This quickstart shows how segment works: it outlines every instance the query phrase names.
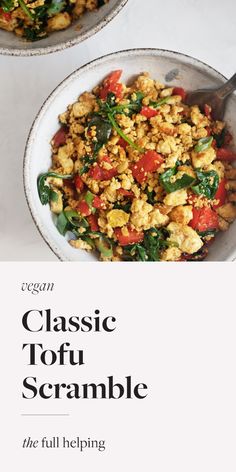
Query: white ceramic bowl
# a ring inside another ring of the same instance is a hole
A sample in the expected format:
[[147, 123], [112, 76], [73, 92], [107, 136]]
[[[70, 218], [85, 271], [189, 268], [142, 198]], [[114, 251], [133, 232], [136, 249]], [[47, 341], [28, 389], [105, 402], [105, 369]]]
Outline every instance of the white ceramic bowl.
[[[0, 54], [18, 56], [29, 56], [46, 54], [55, 52], [72, 46], [81, 42], [96, 33], [114, 18], [129, 0], [110, 0], [108, 3], [98, 9], [97, 11], [87, 12], [84, 15], [65, 30], [52, 33], [47, 38], [34, 42], [27, 42], [10, 32], [0, 29]], [[79, 25], [81, 29], [77, 29]]]
[[[67, 106], [75, 101], [82, 92], [91, 90], [95, 86], [112, 70], [123, 69], [122, 80], [127, 81], [144, 71], [148, 71], [153, 77], [172, 86], [182, 86], [189, 91], [200, 88], [220, 86], [225, 81], [225, 77], [207, 65], [191, 57], [181, 54], [164, 50], [150, 49], [135, 49], [114, 53], [100, 58], [80, 68], [63, 81], [52, 93], [43, 105], [36, 118], [31, 129], [25, 151], [24, 168], [24, 180], [26, 197], [32, 216], [39, 231], [54, 253], [63, 261], [89, 261], [96, 260], [95, 256], [84, 251], [74, 249], [68, 243], [65, 237], [61, 236], [56, 229], [49, 206], [42, 206], [38, 196], [36, 181], [39, 174], [47, 171], [51, 163], [50, 140], [59, 127], [58, 120], [58, 115], [66, 110]], [[215, 242], [211, 247], [207, 260], [216, 261], [234, 260], [236, 256], [236, 221], [226, 233], [222, 233], [218, 235]], [[232, 95], [229, 99], [225, 118], [235, 139], [234, 129], [236, 129], [236, 96]]]

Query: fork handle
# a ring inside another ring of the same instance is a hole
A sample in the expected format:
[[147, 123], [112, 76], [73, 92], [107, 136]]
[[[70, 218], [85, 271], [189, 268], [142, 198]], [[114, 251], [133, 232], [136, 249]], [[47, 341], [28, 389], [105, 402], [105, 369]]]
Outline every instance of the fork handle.
[[220, 99], [224, 99], [229, 95], [235, 90], [236, 90], [236, 72], [223, 86], [218, 89], [217, 94]]

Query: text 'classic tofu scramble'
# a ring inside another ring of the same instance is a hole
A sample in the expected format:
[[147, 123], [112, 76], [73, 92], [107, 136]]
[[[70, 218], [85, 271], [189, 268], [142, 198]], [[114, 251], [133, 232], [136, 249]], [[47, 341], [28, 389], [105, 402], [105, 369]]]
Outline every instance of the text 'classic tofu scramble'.
[[202, 260], [206, 257], [210, 245], [219, 231], [226, 231], [236, 217], [236, 170], [231, 166], [236, 156], [229, 146], [233, 138], [222, 122], [212, 120], [210, 107], [206, 104], [203, 112], [196, 106], [188, 106], [184, 103], [186, 94], [183, 88], [166, 87], [145, 73], [139, 76], [129, 87], [120, 82], [122, 71], [118, 70], [111, 73], [92, 93], [86, 92], [59, 117], [61, 127], [52, 140], [52, 166], [48, 173], [40, 175], [38, 179], [38, 190], [42, 204], [50, 203], [51, 210], [57, 217], [56, 225], [60, 234], [69, 236], [69, 244], [75, 248], [96, 251], [104, 261], [171, 261]]
[[0, 0], [0, 28], [5, 30], [14, 32], [18, 36], [23, 37], [30, 41], [35, 41], [44, 38], [50, 33], [68, 28], [74, 20], [78, 19], [84, 12], [95, 10], [110, 0], [34, 0]]

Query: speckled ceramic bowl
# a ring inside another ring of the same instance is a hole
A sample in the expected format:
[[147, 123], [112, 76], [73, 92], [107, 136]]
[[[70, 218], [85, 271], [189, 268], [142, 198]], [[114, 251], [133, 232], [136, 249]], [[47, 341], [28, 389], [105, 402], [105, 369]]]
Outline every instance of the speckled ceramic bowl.
[[[89, 91], [101, 81], [111, 70], [123, 69], [122, 80], [127, 81], [144, 71], [149, 71], [151, 76], [171, 86], [182, 86], [187, 90], [209, 87], [217, 87], [224, 83], [225, 77], [209, 66], [191, 57], [182, 54], [164, 50], [150, 49], [137, 49], [119, 52], [102, 57], [80, 68], [63, 81], [52, 93], [43, 105], [36, 118], [31, 129], [25, 151], [24, 168], [24, 182], [26, 196], [31, 213], [36, 225], [42, 236], [55, 254], [63, 261], [90, 261], [97, 260], [94, 255], [72, 248], [64, 237], [60, 235], [55, 226], [49, 205], [43, 207], [39, 200], [36, 183], [38, 175], [47, 171], [51, 163], [51, 157], [50, 140], [58, 129], [58, 115], [66, 110], [67, 106], [75, 101], [82, 92]], [[214, 261], [236, 260], [236, 221], [226, 233], [219, 234], [211, 248], [207, 260]], [[236, 97], [234, 93], [229, 99], [225, 119], [236, 141]]]
[[85, 40], [96, 33], [114, 18], [125, 5], [128, 0], [110, 0], [109, 2], [97, 10], [98, 11], [87, 12], [79, 19], [71, 25], [68, 29], [52, 33], [46, 38], [36, 42], [27, 42], [14, 34], [0, 29], [0, 54], [16, 56], [29, 56], [47, 54], [55, 52], [75, 45]]

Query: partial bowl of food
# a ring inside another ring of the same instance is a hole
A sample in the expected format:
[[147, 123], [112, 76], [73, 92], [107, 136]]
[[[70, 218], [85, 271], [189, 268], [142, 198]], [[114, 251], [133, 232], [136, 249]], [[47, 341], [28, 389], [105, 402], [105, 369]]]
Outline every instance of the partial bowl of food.
[[60, 259], [66, 261], [193, 261], [201, 260], [218, 261], [233, 260], [236, 256], [235, 236], [236, 224], [232, 224], [236, 216], [236, 171], [233, 166], [236, 155], [234, 150], [236, 117], [235, 112], [236, 96], [232, 95], [228, 102], [224, 122], [213, 121], [210, 108], [207, 103], [201, 111], [197, 105], [188, 106], [185, 102], [186, 92], [206, 87], [213, 88], [223, 84], [226, 80], [221, 74], [202, 62], [179, 53], [154, 49], [138, 49], [119, 52], [97, 59], [74, 72], [57, 87], [43, 105], [34, 122], [26, 146], [24, 164], [24, 180], [26, 196], [33, 219], [45, 241]]
[[28, 56], [52, 53], [61, 50], [79, 43], [96, 33], [115, 17], [124, 6], [128, 0], [32, 0], [0, 0], [0, 54], [19, 56]]

